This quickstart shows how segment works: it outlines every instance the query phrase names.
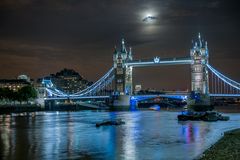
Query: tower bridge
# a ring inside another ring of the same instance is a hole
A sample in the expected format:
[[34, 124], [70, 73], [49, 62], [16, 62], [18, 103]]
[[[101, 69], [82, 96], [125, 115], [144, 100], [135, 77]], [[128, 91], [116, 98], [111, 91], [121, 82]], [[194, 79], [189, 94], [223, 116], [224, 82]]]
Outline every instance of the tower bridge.
[[[51, 81], [47, 80], [43, 80], [47, 93], [45, 97], [46, 100], [57, 99], [95, 99], [98, 97], [111, 98], [113, 94], [118, 95], [118, 99], [114, 101], [114, 106], [124, 106], [130, 104], [131, 97], [134, 97], [133, 92], [133, 80], [132, 75], [134, 67], [160, 66], [163, 65], [190, 65], [191, 71], [191, 91], [204, 95], [208, 97], [212, 96], [219, 97], [240, 97], [240, 83], [237, 82], [229, 78], [214, 68], [209, 64], [209, 55], [208, 46], [207, 42], [202, 40], [200, 33], [197, 39], [192, 47], [190, 51], [190, 55], [185, 57], [162, 58], [159, 56], [154, 57], [151, 59], [139, 60], [135, 60], [133, 57], [132, 49], [127, 50], [124, 39], [122, 39], [120, 51], [115, 47], [113, 55], [113, 66], [108, 72], [92, 85], [81, 91], [76, 93], [71, 94], [67, 94], [57, 89], [55, 85]], [[112, 90], [115, 92], [108, 92]], [[172, 94], [171, 97], [175, 97]], [[165, 97], [168, 95], [164, 95]]]

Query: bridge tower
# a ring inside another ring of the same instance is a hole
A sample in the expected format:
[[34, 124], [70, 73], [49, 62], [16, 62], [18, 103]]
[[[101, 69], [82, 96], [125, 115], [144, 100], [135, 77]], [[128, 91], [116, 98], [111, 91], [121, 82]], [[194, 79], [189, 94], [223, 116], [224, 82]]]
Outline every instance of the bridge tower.
[[201, 37], [200, 33], [199, 33], [197, 41], [193, 44], [193, 48], [190, 51], [190, 55], [192, 60], [191, 69], [191, 91], [194, 91], [201, 94], [208, 95], [209, 93], [209, 82], [207, 66], [209, 57], [207, 43], [207, 41], [204, 42], [202, 38]]
[[115, 91], [119, 93], [121, 95], [131, 95], [132, 93], [132, 68], [131, 66], [127, 66], [126, 63], [127, 62], [132, 60], [132, 52], [130, 47], [129, 52], [126, 50], [124, 39], [122, 39], [121, 45], [121, 49], [119, 52], [115, 46], [115, 50], [113, 54], [113, 58], [115, 73]]

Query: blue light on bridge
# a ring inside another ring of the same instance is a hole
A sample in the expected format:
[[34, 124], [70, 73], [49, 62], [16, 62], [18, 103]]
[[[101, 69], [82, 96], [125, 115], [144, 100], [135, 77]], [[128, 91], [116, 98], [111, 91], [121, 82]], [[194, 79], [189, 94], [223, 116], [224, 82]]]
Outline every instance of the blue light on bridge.
[[131, 96], [131, 101], [140, 101], [153, 98], [158, 97], [168, 98], [175, 99], [185, 100], [187, 99], [187, 95], [181, 95], [167, 94], [161, 94], [157, 95], [139, 95]]

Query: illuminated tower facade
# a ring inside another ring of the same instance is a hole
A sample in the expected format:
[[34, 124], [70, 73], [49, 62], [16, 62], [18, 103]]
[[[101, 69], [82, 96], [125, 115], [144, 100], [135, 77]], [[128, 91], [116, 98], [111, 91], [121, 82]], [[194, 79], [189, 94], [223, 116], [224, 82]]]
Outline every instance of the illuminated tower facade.
[[113, 55], [113, 59], [115, 72], [115, 90], [117, 93], [118, 91], [120, 95], [131, 95], [132, 93], [132, 67], [126, 65], [126, 62], [128, 62], [132, 60], [132, 52], [130, 47], [129, 52], [126, 50], [124, 39], [122, 39], [121, 45], [121, 49], [119, 52], [116, 47]]
[[208, 94], [209, 92], [209, 82], [207, 66], [209, 57], [207, 44], [206, 40], [205, 43], [201, 37], [200, 33], [199, 33], [197, 41], [193, 44], [193, 48], [190, 51], [190, 55], [192, 60], [191, 69], [191, 90], [197, 92], [201, 94]]

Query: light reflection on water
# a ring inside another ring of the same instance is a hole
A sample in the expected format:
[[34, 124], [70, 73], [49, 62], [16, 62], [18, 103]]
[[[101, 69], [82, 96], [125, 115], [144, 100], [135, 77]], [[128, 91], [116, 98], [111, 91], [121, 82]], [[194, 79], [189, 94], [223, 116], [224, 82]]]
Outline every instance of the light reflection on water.
[[[146, 111], [124, 112], [102, 112], [83, 111], [79, 112], [42, 112], [23, 114], [0, 115], [0, 156], [4, 159], [193, 159], [201, 153], [218, 139], [220, 138], [222, 133], [227, 130], [239, 127], [240, 118], [240, 114], [230, 114], [230, 121], [214, 122], [203, 122], [199, 121], [191, 122], [178, 122], [176, 118], [178, 112], [162, 112]], [[107, 119], [119, 119], [123, 119], [127, 124], [119, 126], [104, 126], [96, 128], [94, 123]]]

